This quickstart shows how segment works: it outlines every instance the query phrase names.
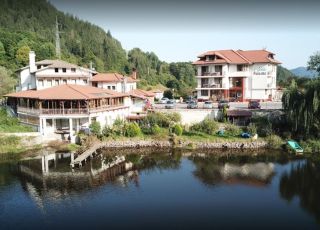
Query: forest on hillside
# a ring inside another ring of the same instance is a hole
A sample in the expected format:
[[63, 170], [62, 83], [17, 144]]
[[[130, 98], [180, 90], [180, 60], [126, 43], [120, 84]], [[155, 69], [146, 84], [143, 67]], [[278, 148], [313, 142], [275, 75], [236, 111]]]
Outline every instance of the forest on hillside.
[[[55, 23], [57, 18], [59, 22], [62, 58], [64, 60], [86, 67], [92, 62], [95, 69], [100, 72], [118, 72], [124, 74], [130, 74], [133, 68], [136, 68], [140, 79], [139, 86], [145, 88], [159, 87], [166, 88], [174, 88], [180, 95], [184, 96], [190, 94], [195, 85], [195, 70], [191, 63], [187, 62], [173, 63], [167, 63], [160, 60], [153, 52], [144, 52], [137, 48], [131, 50], [127, 52], [122, 48], [121, 43], [112, 36], [110, 31], [105, 32], [102, 28], [68, 14], [59, 11], [46, 0], [0, 0], [0, 67], [1, 65], [0, 73], [10, 75], [14, 78], [13, 72], [19, 68], [28, 64], [28, 54], [30, 50], [34, 50], [37, 56], [37, 60], [50, 59], [56, 59], [55, 46]], [[4, 81], [11, 84], [8, 90], [12, 88], [12, 79], [8, 79]]]

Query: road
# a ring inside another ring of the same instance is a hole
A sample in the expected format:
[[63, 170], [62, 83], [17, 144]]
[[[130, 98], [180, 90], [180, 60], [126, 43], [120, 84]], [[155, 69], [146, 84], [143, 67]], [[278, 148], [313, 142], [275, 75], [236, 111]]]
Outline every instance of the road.
[[[263, 110], [275, 110], [282, 109], [282, 103], [280, 102], [262, 102], [260, 103], [262, 111]], [[248, 107], [248, 103], [244, 102], [230, 102], [230, 109], [247, 109]], [[176, 109], [187, 109], [187, 104], [185, 103], [177, 103], [176, 105]], [[165, 104], [155, 104], [155, 109], [165, 109]], [[198, 109], [202, 109], [204, 103], [202, 102], [198, 102]], [[218, 103], [213, 103], [213, 108], [217, 108], [218, 107]]]

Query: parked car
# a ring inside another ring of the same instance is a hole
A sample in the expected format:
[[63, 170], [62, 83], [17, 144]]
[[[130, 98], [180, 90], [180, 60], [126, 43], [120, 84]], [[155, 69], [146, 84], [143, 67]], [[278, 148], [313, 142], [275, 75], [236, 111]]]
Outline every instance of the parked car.
[[212, 101], [205, 101], [203, 107], [203, 108], [208, 109], [212, 109], [213, 108], [213, 104]]
[[187, 96], [185, 101], [188, 105], [188, 103], [195, 100], [194, 96]]
[[161, 104], [165, 104], [170, 100], [168, 98], [164, 97], [161, 99], [160, 99], [159, 103]]
[[230, 108], [229, 101], [227, 100], [220, 100], [218, 104], [218, 109], [222, 109], [223, 107]]
[[166, 104], [165, 105], [166, 110], [167, 109], [171, 109], [175, 108], [176, 104], [175, 100], [168, 100]]
[[248, 106], [249, 109], [261, 109], [261, 106], [259, 101], [249, 101]]
[[198, 108], [198, 106], [197, 101], [191, 101], [187, 104], [187, 108], [190, 109], [194, 109]]

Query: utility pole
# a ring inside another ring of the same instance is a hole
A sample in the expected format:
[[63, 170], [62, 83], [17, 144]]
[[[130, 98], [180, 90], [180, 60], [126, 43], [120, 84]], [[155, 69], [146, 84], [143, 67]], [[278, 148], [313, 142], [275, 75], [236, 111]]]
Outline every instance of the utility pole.
[[60, 33], [62, 32], [59, 32], [59, 25], [58, 20], [56, 15], [56, 28], [55, 32], [56, 40], [56, 55], [58, 59], [61, 59], [61, 54], [60, 39]]

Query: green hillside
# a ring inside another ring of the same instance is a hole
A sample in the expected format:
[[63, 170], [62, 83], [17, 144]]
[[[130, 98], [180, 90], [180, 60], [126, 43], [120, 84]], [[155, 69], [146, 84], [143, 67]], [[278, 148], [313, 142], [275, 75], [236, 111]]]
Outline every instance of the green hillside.
[[[9, 72], [13, 72], [17, 69], [28, 64], [28, 54], [30, 50], [34, 50], [37, 56], [37, 60], [56, 58], [55, 49], [55, 22], [57, 17], [60, 24], [59, 30], [62, 32], [60, 36], [61, 42], [62, 59], [83, 66], [89, 66], [90, 61], [98, 72], [116, 71], [125, 74], [129, 74], [134, 66], [138, 71], [138, 76], [142, 79], [139, 84], [141, 87], [148, 88], [161, 84], [169, 88], [175, 88], [181, 95], [190, 93], [191, 89], [195, 86], [195, 71], [191, 63], [168, 63], [161, 61], [154, 53], [144, 52], [137, 48], [129, 51], [127, 55], [120, 42], [111, 36], [110, 31], [106, 32], [101, 28], [88, 22], [79, 19], [71, 15], [60, 12], [46, 0], [0, 0], [0, 66], [4, 67], [9, 71], [3, 70], [2, 73]], [[9, 85], [7, 90], [12, 89], [12, 85]]]

